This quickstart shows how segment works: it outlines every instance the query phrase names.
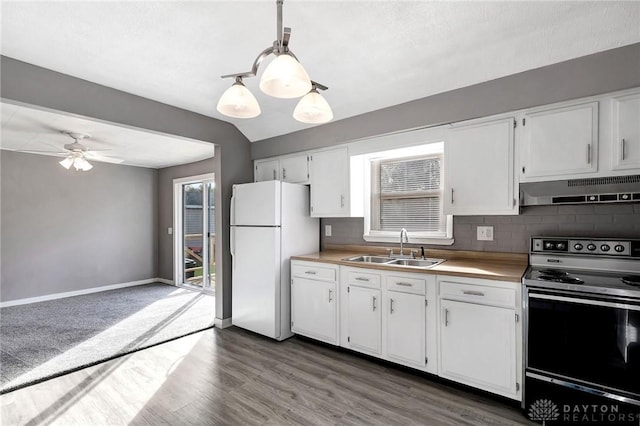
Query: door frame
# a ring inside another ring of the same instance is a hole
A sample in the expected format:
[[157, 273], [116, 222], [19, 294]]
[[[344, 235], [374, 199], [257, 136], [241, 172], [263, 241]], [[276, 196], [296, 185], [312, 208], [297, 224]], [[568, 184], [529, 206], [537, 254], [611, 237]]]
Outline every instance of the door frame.
[[[195, 286], [186, 286], [182, 279], [184, 274], [184, 262], [182, 253], [183, 249], [183, 211], [182, 188], [185, 184], [209, 181], [213, 182], [215, 188], [216, 186], [215, 173], [210, 173], [180, 178], [173, 179], [173, 237], [174, 285], [195, 290]], [[203, 261], [203, 280], [208, 280], [210, 256], [209, 249], [209, 244], [203, 244], [203, 259], [207, 260], [206, 265]], [[203, 232], [204, 230], [204, 225], [208, 223], [208, 208], [209, 194], [203, 188], [203, 207], [202, 211], [203, 219]], [[213, 289], [204, 287], [204, 281], [201, 291], [215, 294], [218, 285]], [[217, 205], [216, 201], [218, 197], [214, 194], [214, 205]], [[219, 224], [217, 216], [215, 221]], [[213, 259], [214, 263], [217, 263], [216, 259]], [[215, 243], [218, 244], [218, 237]], [[216, 247], [216, 252], [219, 252]]]

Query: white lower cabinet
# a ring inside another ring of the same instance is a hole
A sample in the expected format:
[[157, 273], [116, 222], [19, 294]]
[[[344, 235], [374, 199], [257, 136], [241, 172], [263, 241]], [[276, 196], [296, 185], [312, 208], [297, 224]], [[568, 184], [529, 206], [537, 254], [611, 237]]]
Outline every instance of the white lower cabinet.
[[338, 268], [334, 265], [292, 261], [291, 266], [292, 270], [291, 289], [291, 310], [292, 332], [333, 344], [338, 344], [338, 299], [337, 282]]
[[458, 382], [517, 400], [521, 400], [522, 366], [522, 334], [520, 321], [520, 283], [470, 278], [341, 266], [312, 262], [292, 261], [292, 331], [296, 333], [430, 373]]
[[519, 373], [521, 360], [518, 350], [521, 339], [517, 290], [514, 283], [489, 283], [484, 280], [466, 280], [462, 282], [457, 281], [439, 281], [439, 367], [438, 372], [440, 376], [512, 398], [519, 399], [521, 377]]
[[425, 364], [425, 300], [424, 295], [409, 294], [396, 291], [387, 291], [387, 298], [386, 328], [387, 354], [390, 360], [395, 360], [401, 363], [422, 368]]

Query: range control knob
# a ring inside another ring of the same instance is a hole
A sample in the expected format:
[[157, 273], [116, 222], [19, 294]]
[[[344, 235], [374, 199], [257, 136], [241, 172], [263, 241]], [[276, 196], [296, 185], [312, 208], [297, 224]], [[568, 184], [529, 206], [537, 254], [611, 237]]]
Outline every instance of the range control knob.
[[577, 243], [574, 245], [574, 249], [578, 251], [582, 250], [583, 249], [583, 245], [579, 243]]
[[559, 250], [565, 250], [566, 248], [566, 244], [562, 242], [558, 242], [557, 244], [556, 242], [556, 249]]
[[552, 250], [554, 247], [554, 243], [552, 242], [545, 242], [544, 247], [545, 249]]
[[591, 243], [587, 245], [587, 249], [591, 251], [594, 251], [596, 249], [596, 245]]
[[610, 250], [610, 246], [607, 244], [602, 244], [600, 247], [600, 249], [604, 252], [608, 252]]
[[614, 250], [617, 252], [622, 252], [626, 249], [625, 248], [624, 246], [619, 244], [614, 247]]

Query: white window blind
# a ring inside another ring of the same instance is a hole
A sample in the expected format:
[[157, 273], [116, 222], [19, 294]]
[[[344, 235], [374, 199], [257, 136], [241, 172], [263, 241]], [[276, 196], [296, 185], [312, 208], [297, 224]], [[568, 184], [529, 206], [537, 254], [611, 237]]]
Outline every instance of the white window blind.
[[442, 159], [441, 155], [433, 155], [423, 157], [384, 159], [372, 160], [371, 199], [371, 231], [398, 231], [404, 227], [410, 232], [441, 234], [446, 231], [446, 221], [443, 215], [441, 167]]

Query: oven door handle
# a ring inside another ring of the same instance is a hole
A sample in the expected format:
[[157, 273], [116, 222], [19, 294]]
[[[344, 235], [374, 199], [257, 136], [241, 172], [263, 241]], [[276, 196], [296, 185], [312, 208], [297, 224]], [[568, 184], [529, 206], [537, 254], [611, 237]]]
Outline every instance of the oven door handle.
[[640, 311], [640, 305], [635, 305], [619, 303], [589, 299], [585, 299], [561, 296], [550, 295], [544, 294], [533, 294], [529, 293], [529, 298], [534, 299], [540, 299], [557, 301], [566, 302], [589, 305], [598, 306], [602, 306], [614, 308], [625, 309], [636, 311]]

